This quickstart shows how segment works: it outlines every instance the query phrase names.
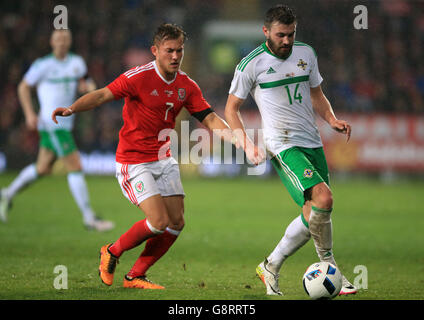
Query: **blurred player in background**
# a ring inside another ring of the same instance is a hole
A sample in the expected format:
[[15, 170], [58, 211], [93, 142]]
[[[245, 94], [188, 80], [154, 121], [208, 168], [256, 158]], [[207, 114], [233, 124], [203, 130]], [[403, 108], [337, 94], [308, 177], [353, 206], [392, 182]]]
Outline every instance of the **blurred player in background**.
[[175, 127], [176, 117], [184, 106], [194, 117], [208, 128], [222, 130], [221, 138], [232, 142], [232, 134], [228, 126], [211, 108], [204, 98], [198, 85], [179, 69], [183, 59], [186, 34], [180, 27], [172, 24], [163, 24], [156, 30], [151, 50], [156, 59], [148, 64], [133, 68], [122, 74], [106, 87], [84, 95], [68, 108], [57, 108], [52, 115], [54, 122], [57, 116], [68, 116], [74, 113], [92, 109], [115, 99], [125, 99], [123, 110], [124, 124], [119, 133], [119, 142], [116, 154], [116, 175], [123, 193], [126, 198], [144, 212], [146, 218], [137, 222], [116, 241], [101, 248], [99, 272], [102, 282], [112, 286], [116, 263], [123, 253], [146, 242], [144, 249], [129, 272], [124, 277], [123, 286], [129, 288], [152, 289], [163, 289], [163, 286], [153, 283], [146, 278], [146, 271], [167, 252], [177, 238], [184, 226], [184, 191], [181, 183], [178, 162], [171, 156], [169, 132]]
[[[268, 10], [263, 29], [267, 41], [241, 60], [236, 68], [225, 110], [225, 117], [244, 150], [249, 160], [256, 165], [265, 159], [264, 151], [257, 147], [246, 134], [239, 109], [250, 92], [258, 106], [263, 122], [264, 141], [274, 167], [294, 200], [302, 209], [302, 214], [291, 222], [281, 240], [270, 255], [256, 269], [257, 274], [266, 286], [268, 295], [281, 295], [278, 282], [280, 269], [284, 261], [301, 247], [312, 237], [320, 260], [336, 264], [332, 251], [332, 229], [331, 214], [333, 207], [332, 193], [329, 187], [329, 178], [327, 165], [319, 132], [314, 120], [314, 111], [318, 114], [336, 131], [347, 135], [348, 141], [351, 133], [351, 127], [346, 121], [337, 119], [329, 102], [322, 91], [320, 85], [323, 80], [319, 72], [315, 51], [308, 45], [295, 41], [295, 36], [297, 23], [295, 15], [288, 6], [278, 5]], [[343, 276], [343, 286], [340, 294], [356, 293], [356, 288]]]
[[[87, 68], [83, 58], [70, 52], [72, 38], [70, 30], [54, 30], [51, 36], [50, 41], [52, 53], [35, 61], [24, 76], [18, 87], [18, 95], [25, 117], [27, 128], [31, 130], [38, 130], [40, 138], [39, 152], [36, 162], [25, 167], [9, 186], [1, 190], [0, 199], [0, 219], [5, 223], [12, 199], [25, 187], [29, 186], [39, 178], [50, 174], [54, 163], [57, 158], [61, 158], [68, 173], [68, 183], [72, 194], [83, 216], [83, 223], [89, 230], [106, 231], [111, 229], [115, 226], [112, 222], [103, 220], [97, 217], [90, 204], [89, 195], [81, 164], [80, 157], [71, 132], [73, 128], [74, 117], [61, 119], [58, 127], [51, 120], [51, 113], [57, 105], [68, 105], [75, 101], [77, 93], [85, 93], [96, 89], [93, 81], [87, 77]], [[36, 87], [40, 108], [38, 116], [32, 102], [31, 91], [32, 87]]]

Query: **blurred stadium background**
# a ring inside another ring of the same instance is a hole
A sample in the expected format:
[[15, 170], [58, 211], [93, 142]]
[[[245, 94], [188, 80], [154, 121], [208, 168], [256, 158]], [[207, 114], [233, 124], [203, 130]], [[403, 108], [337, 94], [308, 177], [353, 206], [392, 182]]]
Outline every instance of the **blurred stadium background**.
[[[50, 53], [49, 36], [53, 29], [54, 7], [60, 4], [68, 7], [69, 27], [73, 33], [72, 51], [83, 56], [87, 63], [90, 75], [100, 87], [105, 86], [127, 69], [152, 60], [150, 49], [152, 33], [161, 22], [172, 22], [182, 25], [189, 34], [183, 68], [201, 87], [206, 98], [221, 117], [236, 63], [264, 40], [261, 30], [264, 12], [277, 1], [245, 0], [241, 2], [229, 0], [190, 0], [170, 1], [164, 0], [26, 1], [4, 0], [0, 5], [0, 171], [17, 170], [36, 159], [39, 138], [27, 129], [16, 93], [17, 85], [32, 62], [37, 58]], [[319, 122], [330, 167], [334, 173], [346, 174], [353, 173], [391, 178], [397, 176], [420, 177], [424, 176], [424, 64], [423, 60], [424, 28], [424, 2], [403, 0], [373, 1], [347, 1], [341, 0], [297, 1], [287, 0], [283, 2], [294, 7], [299, 17], [297, 40], [310, 44], [318, 54], [320, 71], [324, 78], [323, 87], [339, 118], [346, 118], [353, 126], [352, 141], [347, 145], [323, 123]], [[83, 156], [84, 170], [89, 174], [114, 174], [114, 154], [121, 125], [121, 108], [124, 101], [116, 101], [91, 112], [78, 115], [74, 133]], [[218, 175], [245, 175], [242, 167], [235, 165], [216, 166], [206, 165], [182, 167], [183, 174]], [[353, 8], [360, 3], [368, 8], [368, 29], [356, 30], [353, 26]], [[259, 113], [250, 99], [242, 108], [247, 128], [260, 128]], [[198, 125], [190, 120], [192, 128]]]

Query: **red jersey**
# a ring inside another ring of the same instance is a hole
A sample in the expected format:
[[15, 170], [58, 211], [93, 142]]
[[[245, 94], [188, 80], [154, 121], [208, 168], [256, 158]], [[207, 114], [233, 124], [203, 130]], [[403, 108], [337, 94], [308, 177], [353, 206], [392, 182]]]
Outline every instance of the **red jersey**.
[[133, 68], [122, 74], [107, 86], [111, 91], [116, 99], [125, 98], [125, 103], [122, 111], [124, 123], [119, 133], [119, 141], [115, 160], [120, 163], [134, 164], [154, 161], [171, 156], [169, 131], [175, 128], [175, 119], [184, 106], [192, 115], [210, 108], [210, 106], [204, 98], [198, 85], [183, 72], [178, 71], [173, 81], [167, 81], [161, 76], [154, 61], [144, 65]]

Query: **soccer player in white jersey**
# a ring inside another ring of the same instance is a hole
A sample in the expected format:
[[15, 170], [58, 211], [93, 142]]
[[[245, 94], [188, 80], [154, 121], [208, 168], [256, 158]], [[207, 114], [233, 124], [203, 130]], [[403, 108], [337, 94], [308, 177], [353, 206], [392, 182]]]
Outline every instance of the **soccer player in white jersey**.
[[[1, 190], [0, 197], [0, 220], [6, 221], [9, 207], [14, 196], [25, 187], [36, 181], [37, 179], [50, 173], [56, 158], [62, 158], [68, 173], [68, 181], [71, 192], [83, 216], [83, 223], [89, 230], [106, 231], [111, 229], [115, 226], [112, 222], [103, 220], [96, 216], [90, 204], [88, 191], [81, 165], [80, 157], [71, 132], [73, 125], [74, 117], [61, 118], [59, 127], [51, 121], [51, 114], [57, 105], [68, 105], [74, 103], [78, 91], [84, 93], [95, 89], [94, 81], [87, 77], [87, 67], [82, 57], [69, 52], [72, 38], [70, 30], [56, 30], [51, 34], [50, 42], [52, 53], [35, 61], [24, 76], [18, 87], [18, 95], [25, 117], [27, 128], [31, 130], [38, 130], [40, 138], [40, 144], [38, 156], [36, 162], [25, 167], [9, 186]], [[35, 112], [31, 97], [31, 87], [36, 87], [40, 107], [39, 114]]]
[[[297, 23], [295, 13], [286, 5], [277, 5], [267, 11], [263, 31], [267, 40], [248, 55], [237, 65], [225, 109], [225, 117], [245, 151], [247, 158], [256, 165], [265, 159], [265, 152], [255, 144], [246, 134], [239, 109], [250, 92], [258, 107], [262, 118], [264, 142], [272, 163], [293, 199], [302, 209], [302, 213], [289, 224], [283, 237], [273, 251], [256, 269], [257, 274], [266, 286], [267, 294], [274, 295], [281, 295], [278, 279], [281, 267], [286, 258], [294, 253], [312, 237], [320, 260], [336, 264], [332, 251], [332, 227], [331, 214], [333, 207], [333, 199], [329, 184], [328, 169], [319, 132], [315, 122], [314, 113], [318, 114], [336, 131], [347, 135], [347, 141], [350, 137], [351, 127], [346, 121], [337, 119], [329, 102], [319, 86], [323, 80], [319, 72], [316, 53], [309, 45], [295, 41]], [[356, 293], [356, 288], [343, 276], [343, 286], [340, 294], [349, 294]]]

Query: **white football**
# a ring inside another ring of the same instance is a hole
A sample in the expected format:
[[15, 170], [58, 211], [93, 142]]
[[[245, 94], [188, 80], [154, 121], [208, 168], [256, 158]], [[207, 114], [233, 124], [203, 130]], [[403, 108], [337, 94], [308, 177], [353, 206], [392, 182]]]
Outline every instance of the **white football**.
[[338, 268], [332, 264], [327, 262], [317, 262], [308, 267], [303, 277], [303, 285], [306, 292], [311, 299], [331, 299], [338, 295], [341, 289], [342, 285], [342, 275]]

